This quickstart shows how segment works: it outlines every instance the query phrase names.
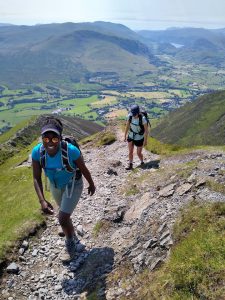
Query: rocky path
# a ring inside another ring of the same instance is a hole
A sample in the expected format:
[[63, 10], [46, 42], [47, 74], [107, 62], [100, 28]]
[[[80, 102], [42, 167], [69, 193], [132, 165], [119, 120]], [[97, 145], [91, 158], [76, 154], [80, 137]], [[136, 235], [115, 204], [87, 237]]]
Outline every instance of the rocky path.
[[85, 147], [82, 151], [88, 167], [92, 174], [97, 187], [96, 194], [91, 197], [87, 195], [86, 188], [78, 205], [73, 215], [73, 221], [76, 227], [81, 243], [85, 245], [85, 250], [71, 264], [63, 264], [60, 260], [60, 253], [64, 246], [64, 238], [58, 235], [58, 224], [56, 216], [49, 217], [47, 221], [47, 228], [32, 239], [24, 241], [18, 252], [18, 259], [8, 266], [8, 270], [3, 279], [0, 292], [0, 299], [16, 300], [23, 299], [86, 299], [86, 295], [96, 290], [96, 299], [120, 299], [121, 294], [128, 299], [131, 292], [130, 287], [122, 288], [119, 282], [110, 285], [106, 278], [127, 259], [131, 262], [134, 274], [145, 268], [153, 270], [166, 260], [169, 254], [169, 250], [173, 243], [172, 236], [172, 226], [181, 207], [190, 201], [197, 198], [201, 201], [225, 201], [225, 197], [223, 193], [210, 190], [206, 185], [207, 180], [211, 179], [224, 186], [225, 160], [225, 155], [222, 151], [211, 152], [197, 151], [175, 157], [161, 159], [156, 155], [144, 152], [146, 165], [141, 169], [136, 155], [134, 160], [135, 170], [131, 172], [125, 170], [127, 163], [127, 148], [120, 131], [117, 127], [117, 141], [110, 145], [99, 148]]

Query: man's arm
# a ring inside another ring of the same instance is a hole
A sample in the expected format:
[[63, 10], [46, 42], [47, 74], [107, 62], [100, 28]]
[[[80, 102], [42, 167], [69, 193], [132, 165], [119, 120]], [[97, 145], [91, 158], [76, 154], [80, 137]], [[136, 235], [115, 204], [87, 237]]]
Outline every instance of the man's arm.
[[75, 159], [75, 163], [80, 170], [81, 172], [84, 176], [87, 181], [88, 181], [89, 185], [88, 190], [88, 194], [93, 195], [95, 193], [95, 189], [96, 189], [92, 178], [90, 173], [84, 162], [83, 158], [80, 156], [76, 161]]
[[42, 209], [44, 213], [53, 214], [53, 208], [51, 204], [46, 200], [44, 195], [42, 182], [41, 177], [42, 169], [40, 164], [38, 161], [32, 160], [33, 176], [34, 187], [40, 202], [41, 206]]

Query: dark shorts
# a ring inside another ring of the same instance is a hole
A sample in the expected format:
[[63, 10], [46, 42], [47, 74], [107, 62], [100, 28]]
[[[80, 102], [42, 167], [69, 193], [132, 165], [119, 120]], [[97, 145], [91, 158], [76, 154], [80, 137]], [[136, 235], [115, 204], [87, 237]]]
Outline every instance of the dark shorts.
[[135, 140], [128, 138], [127, 139], [128, 142], [133, 142], [134, 145], [138, 147], [142, 147], [144, 142], [144, 139], [139, 140]]

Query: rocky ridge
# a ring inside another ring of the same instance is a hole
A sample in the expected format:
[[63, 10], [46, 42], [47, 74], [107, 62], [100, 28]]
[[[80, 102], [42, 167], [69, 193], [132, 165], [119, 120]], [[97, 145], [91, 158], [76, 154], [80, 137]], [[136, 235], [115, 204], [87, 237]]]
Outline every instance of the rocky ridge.
[[121, 284], [121, 280], [109, 280], [110, 275], [127, 263], [130, 267], [130, 277], [132, 278], [143, 269], [147, 268], [153, 271], [157, 268], [169, 257], [170, 249], [173, 244], [172, 227], [181, 208], [192, 200], [203, 201], [225, 201], [225, 194], [209, 189], [207, 182], [212, 181], [224, 186], [225, 158], [225, 152], [217, 150], [208, 151], [202, 150], [197, 150], [177, 156], [163, 157], [145, 152], [145, 166], [141, 168], [136, 155], [134, 160], [135, 170], [130, 172], [124, 170], [127, 163], [127, 148], [123, 140], [123, 136], [118, 128], [113, 128], [117, 133], [117, 141], [112, 144], [98, 148], [91, 146], [85, 146], [82, 150], [86, 163], [92, 174], [97, 187], [96, 194], [91, 197], [88, 196], [86, 187], [78, 205], [73, 215], [73, 220], [81, 243], [86, 246], [84, 251], [71, 263], [63, 265], [60, 259], [60, 253], [64, 246], [64, 238], [58, 235], [58, 224], [56, 216], [47, 218], [47, 228], [32, 239], [23, 241], [18, 252], [18, 259], [9, 264], [4, 274], [1, 286], [0, 295], [1, 299], [15, 300], [20, 299], [85, 299], [92, 291], [96, 291], [96, 299], [112, 299], [131, 298], [135, 293], [129, 283], [125, 287]]

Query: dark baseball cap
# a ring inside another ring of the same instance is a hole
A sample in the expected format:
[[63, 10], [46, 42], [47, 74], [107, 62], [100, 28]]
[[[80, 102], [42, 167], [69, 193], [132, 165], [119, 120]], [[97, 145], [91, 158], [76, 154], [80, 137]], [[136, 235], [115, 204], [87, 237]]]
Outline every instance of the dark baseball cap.
[[41, 135], [42, 135], [47, 132], [53, 132], [57, 134], [59, 136], [61, 136], [62, 130], [56, 125], [52, 124], [48, 124], [46, 125], [43, 127], [42, 127], [41, 131]]
[[131, 114], [134, 116], [138, 114], [139, 114], [139, 112], [140, 110], [138, 105], [135, 104], [131, 106]]

